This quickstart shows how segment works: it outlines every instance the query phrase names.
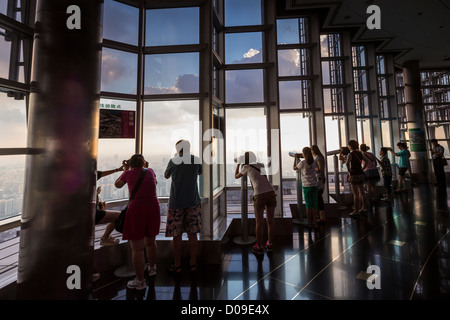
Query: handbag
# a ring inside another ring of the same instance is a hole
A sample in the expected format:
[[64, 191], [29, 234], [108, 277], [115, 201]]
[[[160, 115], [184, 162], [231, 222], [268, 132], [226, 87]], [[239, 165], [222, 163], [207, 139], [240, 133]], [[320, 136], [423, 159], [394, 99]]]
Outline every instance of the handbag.
[[442, 157], [441, 160], [442, 166], [447, 166], [448, 164], [447, 159], [444, 157]]
[[133, 199], [139, 187], [142, 182], [145, 175], [147, 171], [146, 169], [143, 169], [138, 181], [133, 189], [128, 201], [127, 205], [125, 207], [121, 212], [118, 217], [114, 222], [115, 230], [121, 233], [123, 233], [124, 224], [125, 224], [127, 210], [129, 205]]

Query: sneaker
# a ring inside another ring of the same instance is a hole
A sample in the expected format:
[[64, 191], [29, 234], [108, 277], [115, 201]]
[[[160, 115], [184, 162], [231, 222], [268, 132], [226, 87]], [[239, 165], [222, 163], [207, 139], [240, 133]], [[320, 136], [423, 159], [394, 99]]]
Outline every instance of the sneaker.
[[264, 255], [264, 250], [262, 246], [258, 246], [256, 243], [252, 248], [252, 252], [255, 254]]
[[268, 241], [266, 243], [266, 251], [268, 252], [272, 252], [272, 243]]
[[127, 286], [128, 288], [133, 289], [141, 290], [146, 289], [146, 283], [145, 279], [141, 281], [137, 280], [137, 278], [134, 279], [129, 281], [128, 280]]
[[148, 270], [149, 276], [155, 276], [157, 272], [157, 268], [156, 265], [152, 267], [148, 266]]
[[119, 239], [115, 239], [115, 238], [110, 236], [108, 239], [104, 239], [103, 236], [100, 240], [100, 245], [103, 246], [110, 246], [118, 244], [120, 241]]

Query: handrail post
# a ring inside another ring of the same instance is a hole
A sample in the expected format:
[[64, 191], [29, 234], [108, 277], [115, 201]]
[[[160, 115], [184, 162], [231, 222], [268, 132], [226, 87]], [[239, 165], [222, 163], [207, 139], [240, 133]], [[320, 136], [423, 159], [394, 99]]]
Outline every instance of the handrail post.
[[234, 238], [233, 241], [234, 243], [242, 245], [246, 245], [254, 243], [256, 241], [256, 237], [249, 236], [248, 231], [248, 184], [247, 175], [243, 175], [241, 178], [241, 235]]

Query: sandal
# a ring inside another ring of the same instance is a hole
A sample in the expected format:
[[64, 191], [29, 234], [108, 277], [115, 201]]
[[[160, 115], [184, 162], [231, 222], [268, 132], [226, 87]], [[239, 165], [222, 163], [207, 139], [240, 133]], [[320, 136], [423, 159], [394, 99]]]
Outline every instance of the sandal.
[[168, 270], [170, 273], [175, 274], [179, 274], [181, 271], [181, 265], [179, 266], [175, 266], [174, 264], [170, 266]]
[[190, 265], [190, 271], [192, 272], [196, 272], [198, 269], [199, 265], [197, 264], [193, 264], [195, 265]]
[[326, 222], [326, 218], [324, 217], [317, 216], [316, 221], [315, 219], [315, 223], [320, 224], [325, 224]]

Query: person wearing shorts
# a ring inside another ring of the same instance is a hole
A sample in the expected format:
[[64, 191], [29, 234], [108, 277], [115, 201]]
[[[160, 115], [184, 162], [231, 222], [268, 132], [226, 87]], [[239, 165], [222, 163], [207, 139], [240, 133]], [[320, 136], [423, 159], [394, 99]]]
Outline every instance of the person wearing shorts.
[[396, 144], [400, 150], [400, 151], [396, 153], [391, 149], [393, 148], [389, 148], [389, 151], [394, 155], [399, 157], [398, 170], [398, 186], [396, 190], [394, 192], [398, 193], [399, 192], [408, 192], [406, 184], [405, 175], [408, 170], [409, 166], [409, 157], [410, 153], [408, 152], [407, 147], [405, 143], [400, 142]]
[[313, 218], [317, 217], [318, 201], [318, 182], [317, 178], [316, 169], [317, 165], [312, 154], [311, 148], [305, 146], [302, 151], [302, 156], [305, 158], [298, 163], [299, 157], [297, 153], [294, 159], [293, 170], [301, 170], [301, 179], [303, 192], [305, 203], [307, 219], [308, 223], [307, 227], [310, 228], [313, 226]]
[[350, 152], [346, 159], [346, 164], [348, 169], [349, 175], [349, 181], [353, 195], [354, 205], [354, 211], [348, 215], [352, 217], [358, 216], [361, 213], [366, 213], [366, 205], [364, 189], [364, 185], [365, 177], [364, 172], [365, 166], [363, 163], [367, 164], [370, 160], [361, 152], [359, 150], [359, 143], [355, 140], [350, 140], [348, 144], [348, 148]]
[[201, 205], [197, 182], [198, 176], [202, 174], [202, 169], [201, 160], [190, 153], [190, 145], [189, 141], [183, 140], [179, 140], [176, 144], [177, 155], [170, 160], [163, 176], [167, 179], [172, 178], [168, 207], [166, 229], [165, 236], [173, 238], [172, 243], [174, 262], [169, 268], [169, 272], [177, 275], [181, 272], [182, 233], [186, 232], [188, 236], [190, 259], [190, 271], [197, 271], [197, 250], [198, 242], [197, 235], [201, 230]]
[[253, 187], [253, 202], [255, 213], [256, 226], [255, 230], [256, 238], [256, 243], [252, 248], [252, 252], [259, 255], [263, 255], [264, 253], [263, 241], [264, 221], [264, 212], [266, 209], [266, 221], [268, 233], [268, 239], [265, 245], [267, 252], [271, 252], [273, 244], [275, 229], [274, 213], [277, 203], [276, 194], [272, 185], [265, 174], [263, 172], [264, 168], [264, 164], [257, 162], [256, 155], [252, 152], [246, 152], [243, 159], [238, 162], [235, 173], [235, 178], [238, 179], [245, 175], [249, 178]]

